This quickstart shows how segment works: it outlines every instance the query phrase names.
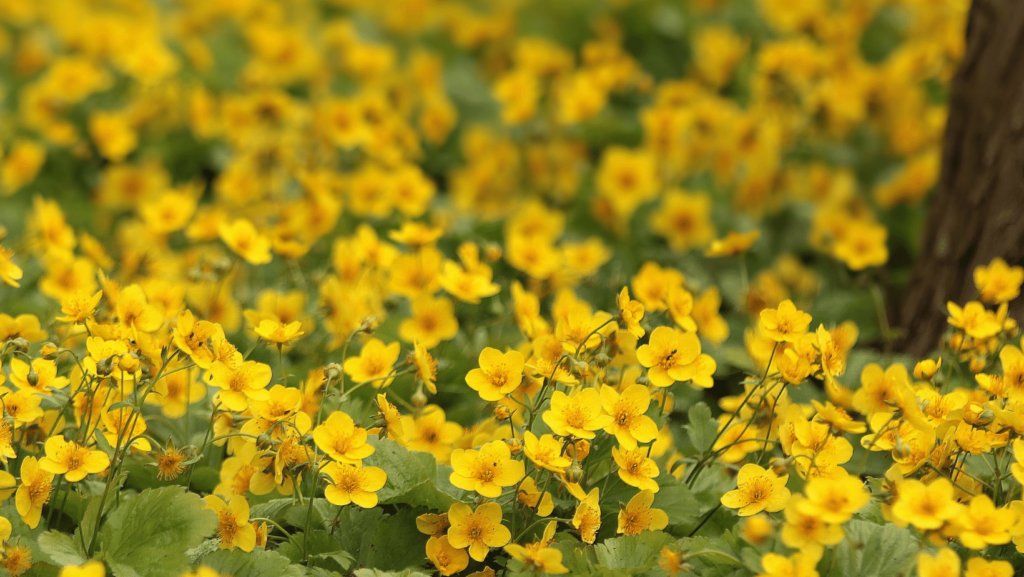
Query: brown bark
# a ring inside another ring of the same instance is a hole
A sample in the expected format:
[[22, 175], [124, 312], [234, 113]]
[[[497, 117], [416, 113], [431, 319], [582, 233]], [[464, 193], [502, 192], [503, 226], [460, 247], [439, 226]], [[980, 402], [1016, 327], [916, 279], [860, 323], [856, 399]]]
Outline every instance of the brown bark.
[[972, 269], [1000, 255], [1012, 265], [1024, 261], [1024, 0], [974, 0], [968, 17], [966, 54], [951, 85], [949, 117], [944, 138], [941, 171], [937, 192], [933, 198], [917, 261], [902, 304], [899, 324], [906, 332], [898, 348], [920, 357], [937, 348], [946, 326], [945, 303], [951, 300], [961, 304], [976, 297]]

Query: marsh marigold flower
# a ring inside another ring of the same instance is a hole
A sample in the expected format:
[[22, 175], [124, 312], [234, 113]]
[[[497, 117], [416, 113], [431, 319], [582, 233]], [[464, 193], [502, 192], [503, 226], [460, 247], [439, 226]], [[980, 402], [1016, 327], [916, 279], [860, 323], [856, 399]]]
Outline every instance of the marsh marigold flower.
[[435, 536], [429, 539], [426, 546], [426, 554], [428, 558], [434, 565], [442, 576], [449, 576], [462, 571], [468, 566], [469, 560], [469, 555], [466, 550], [453, 547], [450, 543], [447, 535], [443, 535], [439, 537]]
[[249, 400], [267, 400], [270, 392], [265, 388], [270, 382], [273, 376], [272, 370], [268, 365], [254, 361], [246, 361], [236, 368], [230, 367], [219, 361], [213, 363], [210, 368], [210, 372], [213, 384], [222, 390], [218, 393], [221, 402], [224, 406], [233, 411], [243, 411], [247, 409]]
[[774, 512], [782, 510], [786, 505], [791, 495], [790, 491], [785, 486], [788, 480], [788, 475], [778, 476], [770, 469], [767, 470], [755, 464], [749, 463], [741, 468], [737, 476], [737, 489], [725, 493], [721, 499], [721, 503], [728, 508], [737, 509], [740, 516], [746, 517], [763, 511]]
[[469, 554], [474, 560], [483, 561], [492, 547], [504, 547], [511, 539], [511, 532], [501, 524], [502, 516], [502, 508], [496, 503], [490, 502], [482, 504], [474, 510], [469, 505], [458, 503], [452, 505], [448, 513], [448, 519], [451, 524], [447, 534], [450, 544], [457, 549], [468, 549]]
[[573, 526], [579, 531], [580, 537], [584, 543], [591, 544], [595, 542], [597, 533], [600, 528], [601, 522], [601, 515], [599, 501], [599, 490], [596, 486], [591, 492], [584, 497], [581, 496], [579, 504], [576, 509], [572, 521]]
[[401, 343], [395, 342], [386, 345], [379, 339], [373, 338], [366, 342], [360, 352], [359, 356], [346, 359], [344, 363], [344, 371], [357, 383], [372, 381], [371, 386], [375, 388], [384, 388], [391, 384], [394, 378], [386, 378], [392, 371], [394, 365], [400, 355]]
[[330, 463], [323, 468], [323, 473], [331, 479], [332, 483], [325, 488], [325, 497], [332, 504], [342, 506], [352, 503], [364, 508], [371, 508], [377, 505], [378, 499], [376, 493], [386, 484], [387, 476], [383, 469], [376, 467], [365, 467], [347, 464]]
[[92, 560], [78, 566], [64, 566], [57, 577], [105, 577], [106, 573], [104, 563], [96, 560]]
[[654, 387], [667, 387], [686, 376], [686, 366], [697, 360], [701, 352], [701, 346], [698, 337], [692, 333], [687, 333], [668, 327], [658, 327], [653, 330], [648, 344], [640, 346], [637, 350], [637, 358], [642, 365], [648, 368], [648, 377]]
[[619, 512], [617, 532], [627, 535], [636, 535], [646, 530], [659, 531], [663, 529], [668, 525], [669, 517], [663, 510], [652, 508], [654, 493], [646, 489], [637, 493]]
[[654, 494], [661, 490], [656, 480], [660, 473], [658, 467], [652, 458], [647, 457], [647, 450], [643, 449], [622, 450], [618, 447], [612, 447], [612, 456], [618, 468], [618, 476], [628, 485], [649, 490]]
[[256, 530], [249, 521], [250, 508], [247, 500], [239, 495], [235, 495], [226, 503], [218, 497], [213, 495], [209, 495], [204, 498], [207, 504], [205, 508], [213, 510], [217, 515], [218, 523], [216, 533], [220, 541], [219, 548], [224, 549], [231, 549], [238, 548], [246, 552], [250, 552], [256, 547]]
[[23, 459], [20, 471], [21, 484], [18, 488], [15, 499], [16, 508], [23, 522], [33, 529], [37, 527], [40, 520], [42, 508], [50, 499], [54, 474], [40, 467], [35, 457], [28, 456]]
[[318, 448], [323, 451], [331, 458], [339, 462], [358, 465], [365, 458], [373, 454], [375, 450], [374, 446], [367, 443], [367, 431], [361, 427], [356, 427], [351, 417], [342, 411], [334, 411], [326, 421], [313, 430], [313, 438]]
[[450, 476], [450, 482], [458, 488], [475, 491], [485, 497], [496, 498], [500, 496], [503, 488], [515, 485], [525, 477], [525, 464], [521, 461], [513, 460], [508, 445], [503, 441], [494, 441], [482, 446], [479, 451], [456, 449], [451, 453], [451, 463], [454, 471]]
[[764, 334], [778, 342], [794, 342], [800, 339], [807, 331], [812, 319], [810, 315], [797, 309], [791, 300], [781, 301], [777, 309], [763, 309], [760, 314], [760, 327]]
[[921, 530], [931, 530], [940, 528], [945, 523], [961, 515], [963, 507], [954, 499], [954, 487], [948, 479], [940, 477], [928, 484], [915, 479], [906, 479], [900, 486], [899, 495], [891, 509], [892, 515], [905, 526], [910, 524]]
[[91, 473], [99, 473], [107, 469], [111, 461], [105, 452], [97, 450], [91, 450], [73, 441], [66, 441], [61, 434], [48, 438], [45, 445], [46, 456], [38, 462], [41, 469], [54, 474], [64, 474], [67, 482], [76, 482], [81, 480]]
[[466, 375], [465, 379], [470, 388], [478, 392], [481, 398], [486, 401], [496, 401], [514, 391], [521, 384], [525, 365], [525, 359], [522, 353], [513, 350], [505, 353], [491, 347], [487, 347], [481, 352], [478, 360], [479, 368], [473, 369]]
[[542, 418], [555, 434], [562, 437], [570, 436], [583, 439], [593, 439], [596, 431], [603, 429], [611, 424], [613, 417], [603, 413], [601, 397], [597, 390], [590, 388], [584, 388], [575, 390], [571, 396], [559, 391], [555, 391], [552, 396], [550, 404], [551, 408], [543, 413]]

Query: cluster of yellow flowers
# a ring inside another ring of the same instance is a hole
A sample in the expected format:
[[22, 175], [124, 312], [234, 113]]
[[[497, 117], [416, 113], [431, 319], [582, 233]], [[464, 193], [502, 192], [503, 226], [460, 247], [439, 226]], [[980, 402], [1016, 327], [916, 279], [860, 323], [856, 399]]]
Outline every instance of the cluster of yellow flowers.
[[[599, 569], [774, 577], [828, 577], [851, 574], [1012, 577], [1011, 551], [1024, 552], [1024, 357], [1008, 304], [1019, 296], [1024, 270], [998, 259], [973, 271], [978, 301], [948, 304], [949, 327], [936, 358], [917, 361], [888, 354], [891, 335], [875, 274], [893, 249], [913, 252], [895, 205], [917, 206], [936, 182], [945, 110], [941, 92], [963, 53], [964, 0], [736, 0], [567, 2], [423, 0], [4, 0], [0, 10], [0, 218], [0, 258], [0, 503], [0, 565], [10, 576], [62, 567], [61, 576], [246, 574], [237, 554], [322, 576], [346, 574], [370, 560], [387, 535], [359, 513], [366, 508], [411, 529], [399, 538], [413, 567], [452, 574], [589, 574]], [[196, 500], [195, 540], [156, 538], [151, 547], [176, 547], [160, 574], [107, 550], [119, 513], [169, 485], [183, 485]], [[863, 546], [897, 543], [862, 573]], [[886, 348], [884, 355], [856, 347], [859, 339]]]

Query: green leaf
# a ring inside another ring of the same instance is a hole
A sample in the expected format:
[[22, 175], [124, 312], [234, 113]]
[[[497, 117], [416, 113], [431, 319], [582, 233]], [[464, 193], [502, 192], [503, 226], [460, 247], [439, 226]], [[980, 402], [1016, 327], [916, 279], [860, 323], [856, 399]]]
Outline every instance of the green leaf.
[[145, 491], [126, 501], [111, 514], [104, 525], [99, 537], [101, 549], [114, 574], [118, 577], [178, 577], [189, 565], [185, 551], [198, 545], [215, 531], [217, 520], [213, 511], [204, 509], [205, 504], [199, 496], [185, 491], [184, 487], [167, 487]]
[[688, 412], [689, 422], [685, 427], [690, 441], [698, 453], [704, 453], [711, 448], [718, 430], [718, 424], [716, 420], [712, 418], [712, 414], [710, 409], [707, 404], [703, 402], [699, 402], [691, 407]]
[[245, 552], [238, 549], [230, 550], [219, 550], [204, 557], [201, 561], [202, 565], [208, 566], [222, 574], [238, 577], [302, 577], [305, 573], [301, 567], [292, 565], [288, 558], [278, 553], [257, 548], [250, 552]]
[[452, 486], [447, 480], [451, 472], [450, 467], [438, 465], [431, 454], [411, 451], [388, 439], [370, 438], [369, 443], [375, 446], [375, 453], [368, 458], [366, 464], [379, 467], [385, 471], [388, 477], [386, 485], [377, 493], [380, 504], [406, 504], [414, 507], [424, 506], [434, 510], [446, 510], [453, 504], [461, 500], [465, 492]]
[[406, 569], [399, 572], [387, 571], [383, 571], [376, 569], [367, 569], [359, 569], [354, 572], [355, 577], [431, 577], [427, 574], [411, 569]]
[[378, 525], [371, 543], [371, 552], [365, 565], [385, 570], [396, 570], [424, 564], [427, 560], [425, 550], [426, 543], [429, 537], [419, 532], [416, 526], [416, 517], [426, 511], [403, 509], [396, 514], [386, 518]]
[[594, 548], [601, 569], [624, 570], [635, 570], [641, 572], [654, 566], [659, 552], [663, 546], [673, 541], [672, 537], [664, 532], [656, 531], [645, 531], [639, 535], [633, 536], [625, 536], [608, 539]]
[[383, 512], [380, 508], [364, 509], [353, 507], [344, 507], [339, 515], [337, 528], [332, 534], [333, 538], [341, 545], [341, 549], [354, 556], [358, 565], [368, 565], [368, 560], [372, 551], [372, 543], [377, 529], [384, 517]]
[[663, 482], [659, 491], [655, 496], [653, 507], [664, 510], [668, 516], [670, 525], [694, 522], [701, 514], [701, 504], [686, 485], [669, 476], [671, 483]]
[[79, 565], [85, 562], [88, 557], [76, 544], [69, 535], [55, 531], [49, 531], [39, 536], [37, 541], [40, 548], [53, 562], [53, 564], [60, 566], [69, 565]]
[[917, 541], [909, 530], [899, 528], [891, 524], [880, 525], [861, 520], [852, 520], [844, 526], [848, 537], [831, 551], [831, 558], [826, 557], [821, 564], [823, 577], [887, 577], [898, 574], [911, 563], [919, 549]]

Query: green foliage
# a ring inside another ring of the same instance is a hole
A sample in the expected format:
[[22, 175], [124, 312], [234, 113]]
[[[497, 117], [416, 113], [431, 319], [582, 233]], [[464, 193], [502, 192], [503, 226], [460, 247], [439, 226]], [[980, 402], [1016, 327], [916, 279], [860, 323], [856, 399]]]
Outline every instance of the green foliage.
[[691, 407], [688, 411], [689, 422], [685, 427], [689, 440], [698, 453], [702, 454], [709, 450], [713, 444], [718, 428], [718, 424], [716, 420], [712, 418], [712, 414], [710, 409], [707, 404], [703, 402], [699, 402]]
[[105, 522], [98, 539], [103, 557], [117, 577], [177, 577], [189, 563], [185, 551], [199, 544], [214, 531], [217, 521], [213, 511], [204, 510], [205, 503], [197, 494], [187, 492], [181, 487], [168, 487], [145, 491], [121, 504]]
[[209, 567], [223, 574], [239, 577], [301, 577], [305, 574], [302, 568], [291, 564], [290, 559], [276, 552], [257, 549], [249, 553], [236, 549], [234, 550], [218, 550], [201, 558], [201, 564]]
[[377, 494], [381, 504], [402, 504], [414, 507], [423, 506], [436, 510], [446, 510], [454, 503], [461, 501], [466, 492], [451, 485], [448, 479], [452, 470], [450, 466], [437, 464], [433, 456], [427, 453], [411, 451], [390, 440], [373, 438], [368, 441], [376, 448], [375, 453], [366, 461], [368, 465], [380, 467], [387, 473], [387, 484]]
[[827, 555], [819, 565], [822, 577], [885, 577], [900, 574], [906, 570], [919, 550], [918, 540], [910, 530], [897, 527], [892, 524], [879, 525], [865, 521], [853, 520], [845, 525], [846, 539], [830, 551], [830, 559]]

